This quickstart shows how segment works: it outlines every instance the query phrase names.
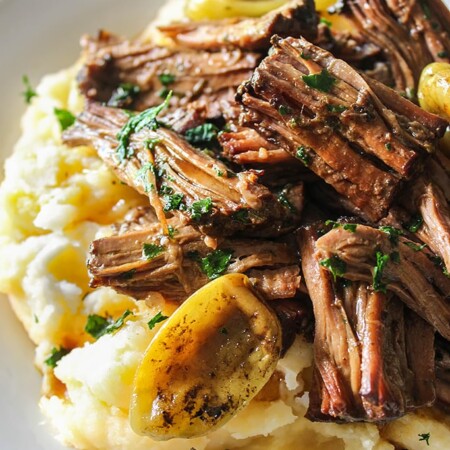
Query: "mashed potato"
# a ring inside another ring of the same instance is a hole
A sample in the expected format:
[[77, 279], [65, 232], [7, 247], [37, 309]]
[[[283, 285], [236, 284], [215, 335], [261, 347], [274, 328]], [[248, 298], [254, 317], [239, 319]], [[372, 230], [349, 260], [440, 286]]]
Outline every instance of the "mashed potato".
[[[278, 385], [276, 397], [262, 393], [224, 427], [206, 437], [158, 442], [133, 434], [128, 421], [128, 411], [134, 374], [146, 348], [159, 326], [150, 331], [146, 322], [159, 311], [170, 314], [173, 308], [160, 300], [150, 305], [118, 294], [107, 288], [89, 290], [85, 261], [90, 243], [94, 238], [109, 233], [110, 225], [121, 220], [130, 209], [147, 201], [119, 182], [97, 156], [95, 150], [87, 147], [69, 148], [62, 144], [59, 124], [54, 115], [54, 107], [65, 108], [77, 114], [83, 107], [75, 85], [76, 66], [43, 79], [37, 90], [38, 94], [22, 120], [23, 134], [6, 165], [5, 179], [0, 189], [0, 291], [7, 293], [16, 312], [36, 346], [36, 364], [43, 374], [43, 393], [40, 403], [43, 414], [53, 427], [57, 438], [66, 445], [81, 449], [139, 449], [204, 450], [240, 448], [259, 449], [385, 450], [399, 448], [417, 450], [427, 448], [417, 433], [430, 433], [430, 449], [450, 449], [450, 426], [447, 420], [425, 411], [393, 422], [380, 431], [374, 424], [342, 425], [313, 423], [304, 418], [308, 401], [307, 390], [312, 364], [312, 348], [299, 337], [279, 365], [273, 379]], [[128, 309], [133, 312], [122, 328], [95, 341], [84, 330], [88, 314], [118, 316]], [[44, 363], [54, 347], [74, 349], [61, 359], [54, 370]]]

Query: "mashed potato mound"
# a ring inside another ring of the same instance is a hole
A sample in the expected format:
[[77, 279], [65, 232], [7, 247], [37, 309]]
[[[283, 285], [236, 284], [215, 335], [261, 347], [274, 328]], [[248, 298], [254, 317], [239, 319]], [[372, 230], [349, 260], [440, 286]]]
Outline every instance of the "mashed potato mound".
[[[59, 440], [68, 446], [83, 449], [204, 450], [241, 448], [256, 449], [387, 450], [397, 448], [416, 450], [427, 448], [417, 434], [430, 432], [430, 449], [450, 449], [450, 428], [448, 420], [426, 411], [400, 419], [380, 429], [370, 424], [350, 424], [344, 425], [313, 423], [304, 418], [308, 403], [307, 386], [311, 376], [312, 348], [299, 337], [278, 366], [272, 382], [277, 383], [277, 395], [266, 395], [264, 391], [224, 427], [207, 436], [195, 439], [158, 442], [134, 434], [129, 425], [128, 411], [134, 375], [147, 346], [160, 325], [150, 331], [146, 322], [159, 311], [170, 314], [173, 308], [160, 300], [150, 305], [116, 293], [108, 288], [90, 290], [85, 262], [90, 242], [97, 237], [109, 233], [110, 225], [121, 220], [130, 209], [146, 203], [145, 199], [118, 181], [97, 156], [94, 149], [87, 147], [69, 148], [62, 144], [60, 126], [54, 115], [54, 107], [67, 109], [76, 114], [82, 109], [82, 101], [77, 93], [75, 82], [77, 66], [43, 79], [32, 102], [22, 121], [23, 134], [6, 164], [5, 179], [0, 189], [0, 290], [8, 295], [17, 314], [36, 346], [36, 364], [43, 374], [43, 394], [39, 405]], [[84, 332], [88, 314], [109, 315], [117, 319], [127, 308], [133, 312], [122, 328], [95, 341]], [[61, 359], [53, 371], [45, 362], [54, 347], [73, 349]]]

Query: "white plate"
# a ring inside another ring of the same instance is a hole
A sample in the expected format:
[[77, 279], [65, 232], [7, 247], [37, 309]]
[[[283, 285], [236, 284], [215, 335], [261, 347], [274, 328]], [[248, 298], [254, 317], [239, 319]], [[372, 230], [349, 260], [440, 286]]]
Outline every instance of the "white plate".
[[[44, 75], [71, 65], [79, 55], [79, 38], [84, 33], [94, 33], [101, 27], [130, 37], [143, 29], [152, 18], [164, 0], [134, 0], [127, 2], [120, 0], [0, 0], [0, 97], [2, 104], [0, 111], [0, 167], [3, 168], [3, 161], [12, 151], [13, 146], [19, 135], [19, 120], [25, 109], [21, 93], [23, 89], [21, 82], [22, 75], [27, 74], [34, 85]], [[43, 419], [37, 406], [40, 386], [40, 376], [33, 365], [33, 346], [11, 310], [4, 296], [0, 297], [0, 448], [6, 450], [64, 450], [53, 438], [47, 427], [42, 424]], [[0, 169], [0, 180], [3, 176], [3, 169]]]

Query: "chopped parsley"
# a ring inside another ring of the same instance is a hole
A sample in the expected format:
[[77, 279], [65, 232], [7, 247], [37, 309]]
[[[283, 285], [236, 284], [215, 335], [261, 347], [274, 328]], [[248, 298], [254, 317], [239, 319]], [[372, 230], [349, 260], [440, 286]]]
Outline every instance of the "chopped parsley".
[[168, 73], [163, 73], [157, 76], [160, 82], [163, 86], [167, 87], [174, 83], [176, 79], [175, 75]]
[[429, 445], [430, 433], [420, 433], [422, 434], [418, 434], [419, 438], [419, 441], [425, 441], [428, 447], [430, 444]]
[[425, 244], [420, 245], [413, 242], [405, 242], [403, 243], [414, 251], [417, 252], [424, 250], [423, 249], [428, 246]]
[[286, 208], [292, 213], [295, 213], [296, 211], [295, 207], [292, 204], [287, 197], [287, 195], [288, 189], [284, 189], [279, 193], [277, 198], [280, 204]]
[[162, 142], [162, 139], [160, 138], [154, 138], [152, 139], [148, 139], [144, 141], [144, 143], [147, 149], [152, 151], [154, 150], [156, 145]]
[[390, 258], [393, 263], [398, 264], [400, 263], [400, 256], [399, 252], [395, 251], [390, 254]]
[[205, 124], [189, 129], [185, 132], [185, 137], [188, 142], [195, 146], [207, 147], [208, 148], [215, 146], [217, 143], [217, 138], [219, 131], [218, 127], [211, 123], [205, 123]]
[[210, 280], [214, 280], [226, 272], [230, 263], [232, 258], [233, 252], [232, 250], [215, 250], [209, 254], [205, 257], [200, 259], [200, 267], [202, 271]]
[[146, 127], [154, 131], [159, 127], [159, 125], [156, 119], [160, 112], [168, 106], [173, 92], [169, 92], [163, 103], [159, 106], [153, 107], [131, 117], [119, 132], [117, 136], [119, 143], [116, 151], [121, 162], [122, 162], [134, 153], [129, 148], [130, 136]]
[[199, 221], [202, 217], [211, 213], [212, 211], [212, 199], [209, 197], [192, 203], [192, 205], [188, 208], [188, 212], [194, 221]]
[[307, 75], [302, 76], [303, 81], [310, 87], [326, 93], [330, 92], [330, 91], [333, 86], [337, 81], [337, 79], [330, 75], [327, 69], [323, 69], [319, 74], [315, 74]]
[[305, 166], [309, 166], [311, 162], [311, 158], [309, 154], [309, 148], [304, 146], [301, 146], [297, 148], [296, 154], [296, 158], [302, 161]]
[[390, 143], [385, 143], [385, 146], [386, 150], [391, 151], [392, 151], [392, 144]]
[[352, 233], [355, 233], [357, 228], [357, 224], [347, 223], [342, 223], [330, 220], [327, 220], [325, 223], [326, 226], [328, 226], [332, 225], [332, 228], [335, 229], [341, 227], [346, 231], [348, 231]]
[[149, 261], [155, 258], [164, 252], [165, 248], [163, 246], [155, 244], [148, 243], [144, 243], [143, 245], [142, 256]]
[[413, 233], [415, 233], [420, 229], [424, 222], [422, 217], [420, 214], [413, 216], [410, 221], [405, 224], [404, 223], [405, 228], [409, 231]]
[[214, 165], [214, 170], [216, 173], [218, 177], [223, 177], [224, 173], [224, 171], [222, 171], [219, 167], [215, 166]]
[[175, 234], [178, 232], [173, 226], [169, 225], [168, 228], [168, 235], [170, 238], [174, 238]]
[[416, 90], [412, 87], [407, 87], [405, 92], [406, 98], [412, 101], [416, 98]]
[[392, 245], [397, 245], [399, 240], [399, 236], [403, 235], [402, 231], [396, 228], [389, 226], [383, 226], [378, 229], [389, 235], [389, 240]]
[[376, 255], [376, 265], [373, 272], [373, 287], [375, 292], [379, 292], [386, 293], [387, 291], [387, 285], [382, 282], [383, 273], [385, 268], [387, 264], [390, 259], [390, 255], [386, 254], [385, 256], [381, 251], [377, 251], [375, 257]]
[[97, 315], [89, 315], [85, 327], [85, 331], [93, 337], [97, 339], [106, 334], [110, 334], [119, 329], [123, 326], [127, 317], [134, 314], [130, 310], [126, 310], [116, 321]]
[[122, 107], [127, 106], [138, 96], [141, 91], [140, 87], [131, 83], [122, 83], [115, 89], [110, 98], [107, 105], [111, 107]]
[[347, 107], [343, 105], [339, 105], [327, 104], [327, 107], [328, 111], [336, 113], [341, 113], [347, 110], [348, 109]]
[[431, 18], [431, 11], [429, 6], [427, 0], [419, 0], [419, 3], [422, 9], [424, 16], [425, 19], [430, 20]]
[[304, 53], [304, 51], [302, 51], [301, 55], [300, 55], [302, 59], [306, 60], [310, 60], [311, 58], [311, 56]]
[[139, 170], [137, 174], [136, 179], [141, 182], [144, 188], [144, 191], [147, 193], [154, 189], [154, 185], [148, 181], [148, 174], [149, 172], [155, 174], [155, 168], [153, 164], [151, 163], [145, 163]]
[[437, 53], [437, 56], [440, 58], [448, 58], [449, 56], [447, 52], [445, 51], [441, 51]]
[[60, 349], [58, 349], [54, 347], [51, 352], [50, 356], [44, 361], [49, 367], [55, 368], [60, 359], [62, 358], [70, 352], [70, 350], [63, 347], [60, 347]]
[[433, 255], [427, 255], [431, 261], [432, 261], [435, 266], [441, 269], [444, 275], [450, 278], [450, 274], [446, 268], [446, 267], [443, 260], [439, 256]]
[[130, 270], [125, 272], [119, 275], [120, 279], [124, 280], [128, 280], [132, 279], [137, 271], [136, 269], [132, 269]]
[[319, 20], [321, 21], [319, 22], [325, 24], [329, 29], [332, 25], [332, 22], [324, 18], [322, 18]]
[[249, 223], [250, 219], [249, 218], [249, 213], [248, 209], [243, 208], [233, 213], [232, 218], [234, 221], [246, 224]]
[[158, 323], [162, 322], [168, 318], [168, 316], [163, 315], [161, 311], [159, 311], [147, 324], [150, 330], [152, 330]]
[[283, 116], [290, 114], [292, 111], [290, 107], [285, 105], [281, 105], [278, 109], [279, 113]]
[[226, 335], [228, 334], [228, 331], [226, 327], [222, 327], [220, 330], [220, 333]]
[[24, 86], [25, 90], [22, 92], [22, 96], [24, 97], [26, 104], [30, 104], [33, 97], [37, 97], [37, 95], [36, 91], [32, 88], [31, 84], [27, 75], [23, 75], [22, 78], [22, 82]]
[[336, 281], [338, 277], [342, 277], [346, 274], [347, 267], [346, 263], [342, 260], [336, 255], [333, 256], [324, 260], [320, 261], [320, 265], [324, 267], [330, 271], [333, 277], [334, 281]]
[[54, 108], [54, 113], [56, 117], [60, 124], [61, 128], [63, 131], [73, 125], [76, 119], [76, 117], [69, 111], [64, 109]]
[[179, 210], [181, 207], [183, 202], [184, 196], [183, 194], [179, 193], [175, 193], [173, 194], [166, 195], [163, 197], [164, 205], [164, 211], [169, 212], [167, 211]]

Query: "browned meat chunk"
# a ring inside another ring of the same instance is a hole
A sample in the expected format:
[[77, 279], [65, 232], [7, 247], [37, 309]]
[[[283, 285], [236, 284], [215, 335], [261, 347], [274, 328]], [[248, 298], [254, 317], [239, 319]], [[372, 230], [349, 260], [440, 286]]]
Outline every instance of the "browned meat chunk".
[[[316, 246], [317, 238], [316, 230], [312, 227], [300, 231], [299, 242], [301, 247], [302, 269], [313, 304], [315, 319], [315, 331], [314, 346], [315, 364], [313, 385], [310, 394], [309, 419], [317, 421], [384, 421], [402, 416], [408, 411], [434, 402], [434, 331], [428, 324], [411, 311], [407, 310], [395, 296], [374, 291], [367, 282], [342, 283], [334, 280], [321, 264], [322, 258]], [[421, 349], [420, 358], [416, 354]]]
[[419, 169], [421, 161], [429, 151], [433, 151], [438, 138], [445, 132], [446, 122], [433, 115], [427, 113], [380, 83], [366, 80], [343, 61], [335, 59], [331, 54], [302, 39], [288, 39], [273, 38], [274, 48], [256, 70], [250, 82], [241, 89], [240, 100], [244, 107], [243, 124], [255, 128], [260, 134], [278, 138], [275, 145], [285, 149], [329, 184], [367, 218], [374, 221], [384, 216], [392, 203], [402, 180], [408, 179]]
[[448, 413], [450, 412], [450, 343], [437, 335], [436, 342], [436, 394], [437, 398], [436, 405]]
[[261, 58], [259, 54], [236, 49], [213, 52], [200, 52], [184, 49], [176, 49], [120, 40], [104, 32], [99, 35], [98, 40], [85, 40], [86, 61], [78, 77], [80, 89], [88, 99], [106, 103], [112, 106], [141, 111], [160, 104], [170, 89], [174, 91], [170, 106], [162, 120], [173, 127], [178, 131], [183, 132], [200, 124], [207, 120], [213, 120], [221, 117], [229, 110], [228, 103], [233, 102], [236, 88], [244, 81], [248, 79]]
[[338, 264], [340, 274], [348, 279], [372, 283], [375, 290], [379, 292], [385, 292], [392, 291], [410, 308], [429, 323], [445, 338], [450, 339], [450, 279], [443, 273], [442, 268], [438, 267], [433, 263], [434, 255], [422, 246], [398, 235], [390, 229], [383, 231], [362, 225], [357, 225], [355, 230], [346, 230], [342, 227], [331, 230], [319, 239], [316, 244], [321, 256], [321, 260], [331, 259], [331, 263]]
[[225, 47], [238, 48], [249, 50], [267, 50], [270, 45], [270, 38], [275, 34], [283, 36], [304, 36], [311, 39], [316, 35], [317, 18], [313, 0], [294, 0], [258, 19], [235, 19], [206, 22], [177, 23], [169, 26], [159, 27], [161, 31], [171, 38], [179, 45], [186, 47], [202, 50], [220, 49]]
[[344, 0], [328, 9], [333, 14], [340, 14], [345, 19], [347, 31], [336, 31], [332, 28], [320, 25], [318, 39], [313, 42], [317, 45], [330, 51], [337, 57], [344, 60], [358, 70], [388, 86], [392, 87], [411, 100], [416, 100], [417, 88], [421, 72], [426, 65], [434, 61], [450, 62], [450, 13], [441, 0], [424, 1], [412, 0], [400, 1], [378, 0], [349, 1]]
[[165, 213], [185, 216], [211, 234], [228, 235], [238, 231], [252, 233], [258, 229], [259, 235], [277, 235], [295, 227], [299, 220], [303, 202], [303, 188], [301, 184], [285, 188], [277, 197], [258, 181], [258, 177], [252, 172], [233, 173], [220, 161], [193, 147], [179, 135], [165, 128], [152, 129], [145, 126], [138, 132], [126, 134], [126, 142], [119, 143], [117, 136], [120, 131], [129, 128], [129, 116], [119, 109], [106, 107], [96, 104], [90, 104], [87, 110], [80, 115], [75, 125], [63, 135], [65, 142], [71, 145], [90, 145], [96, 148], [100, 156], [122, 181], [133, 187], [139, 192], [148, 196], [160, 220], [164, 222]]
[[[152, 292], [159, 292], [171, 300], [182, 301], [210, 280], [226, 273], [245, 273], [249, 275], [258, 291], [268, 300], [296, 297], [300, 284], [300, 272], [296, 250], [287, 244], [261, 240], [241, 239], [224, 239], [214, 240], [203, 235], [193, 227], [174, 220], [169, 220], [173, 230], [171, 238], [161, 234], [159, 224], [155, 223], [144, 228], [93, 241], [88, 267], [92, 278], [91, 283], [92, 287], [103, 286], [110, 286], [119, 291], [138, 299], [145, 299]], [[214, 249], [204, 243], [214, 245]]]

